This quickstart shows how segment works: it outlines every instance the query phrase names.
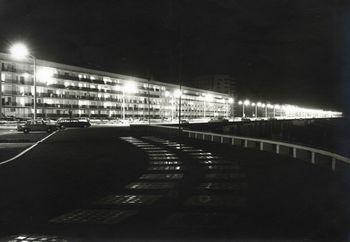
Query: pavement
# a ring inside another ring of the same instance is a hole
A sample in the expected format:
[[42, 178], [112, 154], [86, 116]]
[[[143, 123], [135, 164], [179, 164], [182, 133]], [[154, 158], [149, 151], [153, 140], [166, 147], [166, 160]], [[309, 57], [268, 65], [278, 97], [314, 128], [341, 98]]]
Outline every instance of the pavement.
[[121, 127], [114, 128], [67, 129], [56, 133], [19, 158], [0, 167], [0, 241], [66, 241], [167, 240], [186, 241], [190, 240], [283, 241], [311, 241], [315, 240], [346, 241], [349, 229], [349, 185], [338, 175], [328, 170], [294, 159], [264, 152], [243, 149], [235, 147], [173, 137], [157, 137], [150, 133], [142, 133]]

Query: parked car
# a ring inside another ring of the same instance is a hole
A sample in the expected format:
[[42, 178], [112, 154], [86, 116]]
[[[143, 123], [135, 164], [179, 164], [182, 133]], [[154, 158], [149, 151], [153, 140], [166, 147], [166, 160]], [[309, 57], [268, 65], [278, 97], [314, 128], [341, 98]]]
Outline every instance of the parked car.
[[19, 131], [23, 131], [24, 133], [28, 133], [34, 131], [45, 131], [49, 133], [54, 131], [57, 130], [57, 126], [54, 124], [47, 123], [42, 120], [30, 120], [26, 122], [27, 123], [17, 125], [17, 130]]
[[57, 126], [62, 129], [65, 128], [70, 127], [74, 127], [87, 128], [91, 126], [90, 121], [86, 119], [66, 118], [68, 119], [58, 119], [57, 122]]
[[209, 123], [228, 123], [229, 121], [229, 120], [222, 117], [218, 117], [220, 118], [213, 118], [209, 120]]
[[246, 122], [250, 122], [252, 120], [249, 118], [244, 117], [240, 119], [242, 120], [240, 121]]

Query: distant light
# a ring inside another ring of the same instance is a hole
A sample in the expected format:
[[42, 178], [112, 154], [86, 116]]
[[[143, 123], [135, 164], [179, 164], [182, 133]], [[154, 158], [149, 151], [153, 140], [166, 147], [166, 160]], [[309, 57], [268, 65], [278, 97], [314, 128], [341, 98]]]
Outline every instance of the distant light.
[[233, 98], [229, 98], [228, 101], [231, 105], [232, 104], [234, 103], [234, 99]]
[[266, 107], [266, 104], [262, 103], [261, 106], [261, 107], [265, 108], [263, 107]]
[[36, 76], [39, 81], [46, 82], [48, 84], [52, 83], [53, 79], [53, 77], [56, 72], [54, 69], [46, 67], [42, 67], [40, 68], [39, 68], [36, 74]]
[[262, 105], [261, 101], [260, 103], [259, 101], [257, 104], [258, 107], [261, 107]]
[[250, 101], [249, 100], [245, 100], [244, 103], [244, 105], [248, 106], [249, 104], [250, 106]]
[[277, 104], [273, 106], [275, 107], [273, 108], [279, 109], [280, 107], [281, 106]]
[[244, 104], [243, 103], [241, 100], [237, 103], [240, 105]]
[[169, 91], [165, 91], [165, 97], [169, 97], [170, 96], [170, 92]]
[[138, 91], [138, 89], [136, 83], [132, 81], [128, 81], [130, 82], [126, 82], [124, 85], [123, 89], [125, 93], [137, 93]]
[[205, 100], [209, 102], [213, 101], [213, 95], [208, 93], [206, 94], [205, 95]]
[[20, 60], [26, 58], [29, 54], [29, 52], [26, 46], [22, 43], [18, 43], [13, 45], [10, 47], [10, 53], [14, 59]]
[[257, 104], [253, 103], [250, 105], [254, 107], [254, 106]]
[[181, 97], [182, 95], [182, 91], [180, 89], [176, 89], [174, 92], [174, 97], [177, 98]]

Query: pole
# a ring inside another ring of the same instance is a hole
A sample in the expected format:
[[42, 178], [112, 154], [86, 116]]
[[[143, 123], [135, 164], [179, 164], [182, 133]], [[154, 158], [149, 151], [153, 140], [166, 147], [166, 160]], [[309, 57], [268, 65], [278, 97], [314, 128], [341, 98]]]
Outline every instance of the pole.
[[267, 104], [265, 107], [265, 118], [267, 118]]
[[148, 83], [148, 124], [150, 125], [151, 124], [150, 117], [150, 78], [149, 76]]
[[206, 102], [205, 104], [205, 99], [204, 97], [203, 105], [204, 111], [203, 109], [204, 117], [205, 119], [206, 117], [206, 104], [205, 106]]
[[2, 116], [2, 64], [0, 61], [0, 119]]
[[37, 103], [36, 97], [37, 99], [36, 88], [36, 59], [33, 55], [34, 67], [34, 79], [33, 77], [34, 83], [34, 121], [36, 120], [37, 114], [37, 105], [36, 101]]
[[255, 106], [255, 117], [257, 120], [257, 103]]
[[234, 117], [235, 119], [234, 114], [234, 101], [232, 104], [232, 116], [234, 122]]
[[172, 94], [171, 101], [171, 122], [173, 122], [174, 116], [173, 118], [174, 114], [174, 97]]
[[243, 114], [242, 112], [242, 117], [245, 117], [245, 112], [244, 108], [245, 104], [243, 102], [242, 107]]
[[181, 86], [181, 82], [180, 84], [180, 89], [179, 104], [179, 115], [178, 119], [179, 129], [179, 135], [181, 135], [181, 95], [182, 97], [181, 92], [182, 94], [181, 88], [182, 90]]
[[125, 122], [125, 92], [123, 89], [123, 104], [122, 102], [123, 109], [123, 113], [122, 111], [123, 115], [123, 119]]

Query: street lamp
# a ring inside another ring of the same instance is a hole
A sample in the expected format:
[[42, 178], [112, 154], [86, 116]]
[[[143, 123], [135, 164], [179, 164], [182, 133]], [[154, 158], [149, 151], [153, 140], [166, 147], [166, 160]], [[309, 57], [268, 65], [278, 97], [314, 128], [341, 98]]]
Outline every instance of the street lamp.
[[276, 109], [279, 109], [281, 107], [277, 104], [273, 106], [273, 116], [275, 119], [276, 115]]
[[234, 122], [234, 99], [233, 98], [229, 98], [228, 101], [231, 106], [232, 104], [232, 118]]
[[243, 104], [243, 117], [245, 117], [244, 106], [249, 106], [250, 105], [250, 101], [249, 100], [245, 100]]
[[[22, 43], [17, 43], [13, 45], [12, 45], [9, 50], [11, 55], [14, 59], [21, 60], [25, 58], [29, 58], [33, 60], [33, 66], [34, 70], [33, 74], [34, 88], [34, 112], [33, 119], [36, 120], [37, 113], [36, 96], [36, 57], [30, 54], [28, 48]], [[1, 93], [1, 89], [0, 87], [0, 91]]]
[[180, 121], [178, 122], [181, 122], [181, 115], [180, 117], [181, 113], [181, 103], [180, 103], [182, 95], [182, 91], [179, 89], [175, 89], [177, 90], [174, 90], [173, 96], [176, 98], [180, 99], [179, 100], [178, 105], [179, 103], [178, 108], [178, 113], [179, 111], [178, 116], [178, 117]]
[[206, 118], [206, 102], [210, 102], [214, 99], [213, 98], [212, 94], [207, 93], [207, 94], [204, 95], [203, 100], [203, 104], [204, 110], [203, 115], [204, 113], [204, 118]]
[[257, 105], [256, 112], [256, 119], [258, 115], [258, 108], [262, 107], [262, 103], [261, 102], [257, 102], [257, 103], [256, 107]]
[[[267, 118], [267, 107], [266, 109], [267, 105], [264, 103], [262, 103], [261, 106], [264, 110], [265, 107], [265, 118]], [[263, 116], [264, 116], [264, 115], [263, 114]]]
[[130, 94], [137, 93], [138, 91], [138, 90], [137, 86], [135, 82], [130, 81], [125, 83], [122, 89], [123, 93], [123, 119], [125, 122], [125, 93]]
[[258, 104], [254, 103], [250, 104], [254, 107], [255, 107], [255, 117], [257, 120], [257, 112]]
[[241, 105], [242, 105], [242, 118], [245, 117], [245, 106], [249, 106], [250, 105], [250, 101], [249, 100], [245, 100], [243, 103], [243, 101], [239, 101], [238, 104]]

